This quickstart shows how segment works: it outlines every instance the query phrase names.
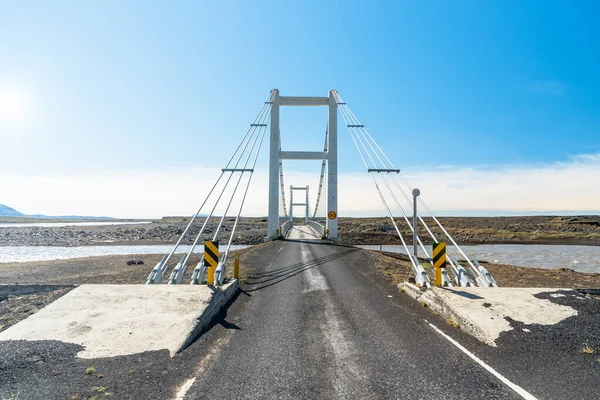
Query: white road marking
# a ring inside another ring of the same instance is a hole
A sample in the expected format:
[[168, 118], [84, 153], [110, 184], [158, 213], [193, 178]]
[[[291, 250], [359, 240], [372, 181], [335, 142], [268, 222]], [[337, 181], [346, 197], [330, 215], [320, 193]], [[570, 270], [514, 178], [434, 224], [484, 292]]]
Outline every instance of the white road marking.
[[[320, 272], [317, 266], [304, 270], [304, 288], [303, 293], [315, 291], [323, 291], [324, 301], [324, 322], [320, 323], [320, 329], [326, 341], [330, 344], [335, 362], [335, 374], [333, 384], [339, 399], [371, 398], [367, 384], [368, 380], [366, 375], [357, 362], [358, 356], [352, 337], [352, 332], [346, 327], [342, 318], [337, 310], [332, 305], [331, 293], [325, 292], [330, 289], [325, 278]], [[310, 260], [312, 255], [306, 244], [302, 244], [300, 249], [302, 263]]]
[[524, 399], [529, 400], [537, 400], [537, 398], [532, 395], [521, 387], [506, 378], [472, 353], [456, 341], [439, 329], [439, 328], [425, 320], [433, 329], [462, 351], [464, 353], [485, 369], [509, 387], [513, 390]]
[[351, 332], [345, 328], [342, 320], [333, 306], [331, 301], [325, 302], [325, 318], [326, 322], [320, 324], [320, 328], [332, 348], [335, 361], [335, 376], [333, 385], [339, 398], [345, 399], [360, 398], [371, 398], [370, 390], [367, 384], [368, 378], [357, 363], [358, 355], [353, 342]]
[[175, 400], [184, 400], [186, 394], [191, 387], [194, 382], [195, 382], [196, 378], [195, 377], [186, 381], [180, 388], [176, 395]]
[[[329, 290], [329, 287], [324, 276], [319, 272], [318, 267], [313, 267], [305, 270], [303, 275], [304, 277], [304, 288], [303, 293], [315, 291], [322, 291]], [[303, 263], [309, 260], [310, 254], [305, 244], [302, 244], [301, 249], [301, 257]]]

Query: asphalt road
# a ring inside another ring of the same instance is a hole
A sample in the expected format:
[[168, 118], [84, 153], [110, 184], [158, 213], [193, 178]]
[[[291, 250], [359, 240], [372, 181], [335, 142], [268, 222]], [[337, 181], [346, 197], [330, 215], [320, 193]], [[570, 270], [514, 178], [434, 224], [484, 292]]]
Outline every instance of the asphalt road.
[[[374, 258], [367, 251], [315, 241], [290, 240], [272, 242], [257, 248], [244, 259], [249, 277], [237, 299], [215, 321], [213, 326], [184, 351], [171, 358], [166, 350], [92, 360], [75, 357], [82, 346], [51, 341], [18, 341], [0, 342], [0, 399], [146, 399], [150, 400], [234, 398], [270, 399], [370, 399], [600, 399], [600, 302], [592, 297], [568, 295], [553, 298], [542, 292], [541, 298], [575, 308], [579, 314], [553, 326], [528, 325], [509, 320], [514, 329], [501, 335], [497, 347], [490, 347], [453, 327], [405, 294], [400, 293], [385, 276], [377, 273]], [[467, 355], [431, 326], [437, 327], [493, 368], [488, 370]], [[510, 383], [518, 385], [533, 396], [518, 394]], [[583, 345], [591, 347], [592, 354], [581, 354]]]
[[368, 253], [347, 247], [301, 241], [279, 241], [266, 246], [250, 264], [256, 266], [242, 295], [244, 301], [230, 310], [227, 320], [231, 328], [221, 340], [218, 353], [205, 365], [187, 393], [185, 399], [233, 398], [280, 399], [350, 398], [355, 399], [517, 399], [521, 397], [443, 338], [426, 323], [425, 318], [432, 318], [431, 313], [412, 303], [375, 273]]

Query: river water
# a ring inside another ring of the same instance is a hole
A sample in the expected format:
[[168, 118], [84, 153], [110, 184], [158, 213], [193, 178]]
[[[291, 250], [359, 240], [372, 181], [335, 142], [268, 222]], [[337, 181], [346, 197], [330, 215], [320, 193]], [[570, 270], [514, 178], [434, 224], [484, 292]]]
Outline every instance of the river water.
[[[579, 272], [600, 273], [600, 246], [562, 245], [534, 245], [499, 244], [495, 245], [465, 245], [461, 247], [466, 254], [482, 261], [526, 267], [531, 267], [551, 269], [565, 267]], [[130, 254], [165, 254], [171, 251], [173, 245], [105, 245], [99, 246], [60, 247], [56, 246], [0, 246], [0, 263], [5, 263], [52, 260], [99, 256]], [[358, 247], [366, 249], [405, 253], [403, 246], [397, 245], [363, 245]], [[463, 258], [454, 246], [448, 246], [447, 250], [448, 254]], [[183, 245], [178, 248], [177, 253], [183, 253], [189, 251], [190, 245]], [[195, 248], [194, 253], [203, 252], [203, 246], [199, 245]], [[246, 248], [248, 245], [233, 245], [234, 250]], [[220, 246], [220, 251], [224, 251], [226, 246]], [[419, 255], [425, 256], [420, 250]]]
[[[600, 246], [562, 245], [538, 245], [499, 244], [495, 245], [465, 245], [460, 248], [469, 256], [474, 256], [477, 260], [518, 266], [550, 269], [563, 267], [572, 269], [579, 272], [594, 273], [600, 273]], [[373, 250], [379, 250], [402, 253], [407, 253], [402, 245], [366, 245], [357, 247]], [[448, 255], [456, 255], [459, 259], [464, 258], [454, 246], [447, 246]], [[419, 256], [426, 256], [419, 248]], [[409, 246], [409, 251], [412, 251], [412, 246]]]
[[[103, 246], [85, 246], [69, 247], [47, 246], [0, 246], [0, 263], [6, 263], [36, 261], [43, 261], [98, 256], [118, 255], [127, 254], [164, 254], [168, 253], [172, 250], [173, 245], [107, 245]], [[175, 254], [188, 252], [191, 247], [190, 245], [180, 245]], [[231, 250], [237, 250], [249, 247], [248, 245], [232, 245]], [[203, 245], [199, 245], [194, 248], [194, 253], [202, 253], [204, 249]], [[224, 252], [227, 245], [220, 245], [219, 251]]]

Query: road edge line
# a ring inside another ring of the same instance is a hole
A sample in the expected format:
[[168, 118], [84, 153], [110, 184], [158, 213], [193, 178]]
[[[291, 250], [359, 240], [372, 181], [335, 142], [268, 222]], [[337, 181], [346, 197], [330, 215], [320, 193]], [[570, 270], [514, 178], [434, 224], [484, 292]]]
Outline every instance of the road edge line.
[[527, 400], [538, 400], [538, 399], [521, 387], [508, 379], [495, 370], [490, 366], [482, 360], [476, 356], [455, 340], [446, 334], [437, 327], [426, 320], [423, 320], [436, 331], [464, 353], [489, 372], [509, 387], [524, 399]]

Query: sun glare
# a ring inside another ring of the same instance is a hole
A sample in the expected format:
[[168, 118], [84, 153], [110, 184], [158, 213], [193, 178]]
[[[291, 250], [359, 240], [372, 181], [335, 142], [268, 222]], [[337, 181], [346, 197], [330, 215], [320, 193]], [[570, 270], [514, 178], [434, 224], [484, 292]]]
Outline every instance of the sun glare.
[[13, 123], [23, 121], [26, 117], [29, 110], [29, 100], [23, 91], [15, 89], [4, 89], [0, 88], [0, 122], [9, 123]]

